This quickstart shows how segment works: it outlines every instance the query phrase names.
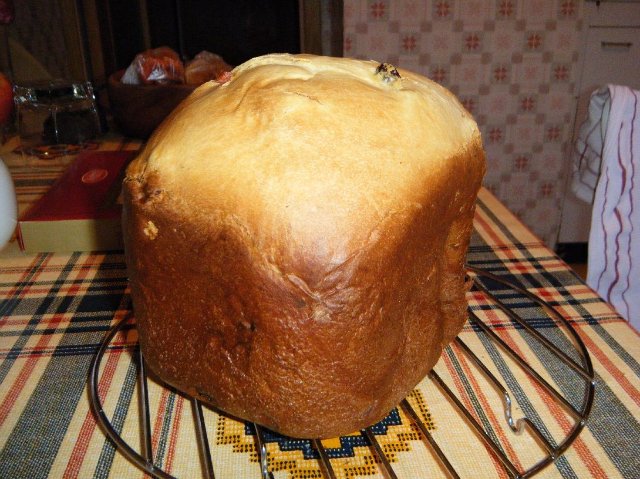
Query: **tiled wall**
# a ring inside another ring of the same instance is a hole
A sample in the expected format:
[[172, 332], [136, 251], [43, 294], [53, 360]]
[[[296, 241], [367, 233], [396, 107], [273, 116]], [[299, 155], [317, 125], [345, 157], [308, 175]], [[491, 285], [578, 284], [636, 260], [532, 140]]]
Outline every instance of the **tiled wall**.
[[574, 91], [578, 73], [583, 7], [583, 1], [577, 0], [344, 0], [344, 56], [386, 61], [423, 74], [443, 84], [454, 92], [479, 123], [488, 159], [488, 171], [484, 185], [491, 190], [537, 234], [551, 246], [555, 243], [559, 225], [568, 147], [571, 138], [575, 105]]

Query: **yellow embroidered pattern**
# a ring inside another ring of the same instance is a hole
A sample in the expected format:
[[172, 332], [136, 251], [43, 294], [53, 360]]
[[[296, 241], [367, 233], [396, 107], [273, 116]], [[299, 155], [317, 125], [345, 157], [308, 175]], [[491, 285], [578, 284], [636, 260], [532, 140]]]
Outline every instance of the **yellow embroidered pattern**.
[[[265, 440], [267, 444], [269, 468], [273, 473], [287, 471], [287, 479], [322, 479], [322, 474], [316, 453], [309, 440], [292, 439], [266, 431]], [[379, 473], [378, 458], [368, 445], [366, 438], [360, 432], [349, 435], [321, 441], [331, 460], [331, 464], [337, 477], [343, 479], [350, 479]], [[390, 463], [397, 462], [399, 454], [412, 450], [411, 442], [421, 440], [418, 428], [406, 415], [401, 408], [397, 407], [381, 422], [371, 427]], [[251, 462], [259, 462], [255, 444], [253, 427], [221, 415], [217, 419], [216, 445], [231, 445], [234, 453], [247, 454]], [[432, 432], [436, 427], [421, 392], [416, 389], [407, 398], [427, 429]]]

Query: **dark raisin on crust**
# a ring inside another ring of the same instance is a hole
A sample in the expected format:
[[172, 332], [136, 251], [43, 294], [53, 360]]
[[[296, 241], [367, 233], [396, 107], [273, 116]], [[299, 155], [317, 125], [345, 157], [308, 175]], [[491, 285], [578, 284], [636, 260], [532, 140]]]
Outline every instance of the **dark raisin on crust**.
[[392, 82], [401, 77], [396, 67], [389, 63], [381, 63], [376, 69], [376, 74], [380, 76], [382, 80], [386, 83]]

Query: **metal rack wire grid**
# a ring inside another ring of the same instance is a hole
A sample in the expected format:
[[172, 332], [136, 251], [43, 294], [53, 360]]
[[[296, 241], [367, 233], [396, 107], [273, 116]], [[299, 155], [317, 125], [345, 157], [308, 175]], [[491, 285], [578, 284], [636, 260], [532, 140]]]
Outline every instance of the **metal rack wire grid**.
[[[443, 396], [468, 429], [470, 451], [482, 446], [496, 459], [509, 477], [518, 478], [532, 477], [561, 456], [578, 436], [584, 427], [592, 407], [594, 392], [594, 374], [588, 351], [577, 333], [554, 307], [536, 295], [491, 273], [468, 266], [467, 270], [474, 283], [473, 294], [482, 294], [492, 307], [508, 317], [513, 324], [531, 336], [547, 354], [547, 359], [572, 372], [571, 383], [563, 389], [572, 391], [571, 395], [564, 394], [530, 364], [528, 360], [512, 348], [470, 307], [468, 321], [483, 341], [493, 343], [510, 369], [519, 368], [526, 373], [536, 387], [545, 391], [550, 401], [555, 402], [574, 422], [563, 438], [554, 438], [540, 413], [527, 407], [518, 407], [519, 417], [514, 416], [513, 384], [505, 385], [504, 372], [498, 375], [459, 336], [443, 354], [464, 356], [475, 368], [475, 375], [494, 390], [508, 427], [515, 437], [528, 433], [540, 447], [541, 456], [538, 461], [525, 468], [519, 467], [506, 451], [510, 450], [489, 432], [482, 420], [455, 393], [435, 368], [428, 374], [432, 392]], [[153, 451], [149, 401], [149, 379], [140, 349], [136, 347], [134, 357], [136, 367], [139, 410], [140, 445], [136, 449], [124, 439], [104, 410], [104, 400], [99, 389], [101, 362], [117, 334], [131, 325], [130, 318], [125, 317], [111, 329], [101, 344], [92, 363], [89, 378], [89, 393], [91, 408], [98, 423], [119, 452], [139, 468], [157, 478], [174, 478], [156, 464]], [[437, 442], [411, 400], [407, 397], [398, 407], [417, 429], [426, 448], [438, 464], [443, 477], [460, 478], [455, 462]], [[201, 467], [202, 477], [212, 479], [216, 477], [203, 409], [208, 407], [193, 398], [188, 398], [191, 403], [197, 447], [194, 454]], [[532, 326], [509, 306], [514, 297], [519, 302], [528, 301], [542, 311], [559, 327], [573, 347], [567, 349], [566, 341], [559, 345]], [[361, 431], [363, 443], [373, 451], [381, 476], [390, 479], [399, 478], [385, 449], [378, 440], [375, 425]], [[273, 479], [266, 436], [274, 434], [255, 424], [248, 424], [254, 432], [255, 448], [258, 458], [256, 477]], [[337, 479], [330, 455], [321, 440], [310, 440], [307, 445], [316, 455], [323, 478]], [[493, 282], [493, 290], [502, 290], [505, 294], [497, 295], [486, 285]]]

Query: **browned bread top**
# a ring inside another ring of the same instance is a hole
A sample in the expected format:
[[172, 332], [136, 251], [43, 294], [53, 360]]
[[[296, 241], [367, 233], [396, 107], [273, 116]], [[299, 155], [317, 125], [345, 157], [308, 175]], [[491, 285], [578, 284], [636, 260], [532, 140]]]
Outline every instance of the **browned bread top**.
[[428, 79], [400, 69], [395, 73], [380, 71], [379, 62], [300, 55], [269, 55], [256, 58], [235, 69], [228, 83], [208, 82], [196, 90], [159, 128], [129, 170], [128, 177], [144, 176], [149, 185], [160, 184], [165, 192], [182, 201], [187, 197], [191, 214], [209, 216], [212, 211], [231, 211], [249, 230], [259, 248], [295, 265], [301, 255], [308, 266], [310, 253], [316, 255], [312, 271], [322, 274], [322, 268], [331, 269], [369, 241], [375, 241], [380, 227], [389, 221], [399, 221], [396, 212], [422, 207], [424, 192], [447, 180], [448, 161], [481, 140], [474, 120], [451, 93]]

